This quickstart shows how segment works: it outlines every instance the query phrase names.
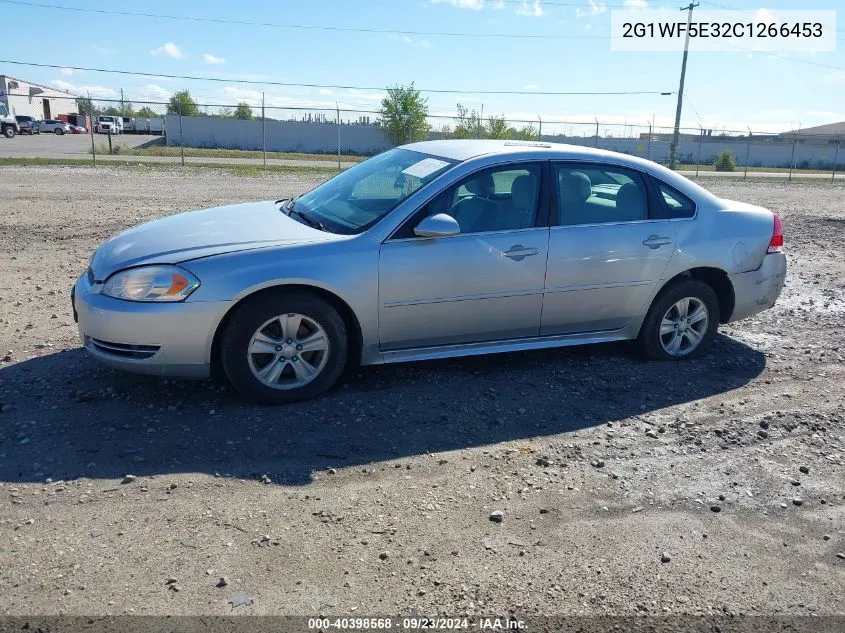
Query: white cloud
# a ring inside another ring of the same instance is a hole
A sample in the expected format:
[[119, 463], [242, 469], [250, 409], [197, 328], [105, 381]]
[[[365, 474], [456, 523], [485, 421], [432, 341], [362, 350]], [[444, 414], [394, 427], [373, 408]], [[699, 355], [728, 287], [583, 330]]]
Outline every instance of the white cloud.
[[593, 16], [605, 13], [607, 8], [605, 3], [594, 0], [589, 0], [589, 10], [582, 10], [580, 7], [576, 9], [575, 13], [577, 18]]
[[109, 48], [100, 45], [93, 41], [91, 44], [93, 50], [99, 54], [104, 56], [108, 56], [114, 54], [116, 50]]
[[539, 87], [538, 86], [537, 84], [529, 84], [525, 86], [524, 85], [524, 90], [535, 90]]
[[592, 28], [592, 24], [590, 23], [586, 23], [584, 27], [584, 30], [591, 30]]
[[318, 91], [320, 95], [327, 96], [334, 94], [332, 90], [324, 88], [322, 88]]
[[180, 47], [172, 42], [167, 42], [160, 47], [150, 51], [152, 55], [156, 56], [159, 55], [163, 55], [175, 59], [180, 59], [184, 56]]
[[755, 14], [754, 22], [768, 24], [772, 23], [776, 21], [774, 14], [769, 9], [761, 8]]
[[648, 8], [648, 0], [624, 0], [623, 4], [624, 4], [625, 8], [630, 9], [644, 9]]
[[824, 83], [837, 85], [841, 84], [845, 84], [845, 71], [835, 71], [824, 75], [823, 79]]
[[430, 48], [432, 45], [430, 41], [426, 39], [424, 39], [419, 42], [422, 47], [426, 48]]
[[527, 0], [523, 0], [517, 12], [518, 15], [537, 17], [540, 17], [544, 15], [543, 9], [539, 0], [534, 0], [532, 4]]
[[462, 9], [481, 10], [484, 6], [484, 0], [430, 0], [432, 4], [448, 3], [452, 6]]
[[209, 53], [203, 53], [203, 59], [205, 63], [217, 65], [218, 64], [224, 64], [226, 60], [224, 58], [213, 55]]
[[403, 36], [396, 34], [388, 34], [388, 39], [399, 41], [409, 45], [413, 43], [413, 39], [407, 36]]
[[116, 90], [102, 86], [96, 85], [76, 85], [66, 81], [58, 79], [50, 82], [52, 87], [81, 96], [91, 95], [91, 97], [110, 98], [118, 95]]
[[74, 74], [75, 73], [74, 69], [65, 67], [59, 69], [59, 73], [64, 76], [70, 76]]

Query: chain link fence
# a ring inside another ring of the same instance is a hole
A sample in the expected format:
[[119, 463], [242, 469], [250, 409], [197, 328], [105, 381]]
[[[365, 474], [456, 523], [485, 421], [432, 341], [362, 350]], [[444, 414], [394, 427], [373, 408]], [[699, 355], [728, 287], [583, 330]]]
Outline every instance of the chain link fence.
[[[65, 104], [53, 99], [58, 119], [83, 130], [91, 136], [91, 158], [95, 163], [98, 155], [130, 154], [152, 156], [188, 158], [204, 157], [219, 160], [261, 160], [261, 164], [306, 158], [341, 169], [354, 161], [407, 142], [443, 139], [502, 139], [518, 142], [554, 142], [622, 152], [664, 164], [668, 163], [674, 129], [643, 122], [573, 120], [561, 115], [531, 118], [508, 118], [458, 106], [454, 113], [443, 112], [382, 123], [379, 111], [309, 107], [271, 106], [256, 100], [234, 104], [184, 102], [174, 107], [169, 102], [67, 97]], [[829, 172], [833, 179], [842, 167], [839, 136], [751, 130], [716, 130], [700, 128], [680, 128], [677, 152], [680, 170], [697, 176], [706, 171], [731, 171], [745, 177], [755, 171], [786, 171], [791, 179], [794, 172]], [[154, 137], [141, 143], [121, 141], [119, 135], [140, 134]]]

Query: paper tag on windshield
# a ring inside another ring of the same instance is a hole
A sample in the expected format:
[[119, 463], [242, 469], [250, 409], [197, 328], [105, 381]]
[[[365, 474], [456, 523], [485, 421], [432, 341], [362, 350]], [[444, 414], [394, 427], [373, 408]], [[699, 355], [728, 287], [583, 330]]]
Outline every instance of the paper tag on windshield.
[[402, 171], [402, 173], [422, 179], [431, 174], [449, 165], [448, 162], [432, 158], [426, 158], [410, 166]]

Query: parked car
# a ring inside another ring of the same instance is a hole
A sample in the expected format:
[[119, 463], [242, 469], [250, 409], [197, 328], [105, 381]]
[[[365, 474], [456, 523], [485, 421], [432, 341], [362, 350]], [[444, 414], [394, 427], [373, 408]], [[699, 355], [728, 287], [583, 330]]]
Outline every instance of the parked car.
[[88, 130], [84, 127], [76, 125], [71, 124], [70, 129], [71, 133], [76, 134], [86, 134]]
[[31, 135], [40, 133], [39, 121], [33, 117], [24, 115], [19, 115], [14, 118], [18, 124], [20, 134], [27, 134]]
[[393, 149], [356, 165], [297, 198], [225, 206], [166, 217], [125, 231], [99, 246], [71, 294], [82, 343], [92, 356], [113, 367], [156, 375], [206, 376], [217, 366], [240, 392], [259, 402], [282, 403], [317, 396], [336, 382], [348, 361], [365, 365], [636, 339], [647, 358], [670, 361], [694, 358], [708, 349], [720, 324], [744, 319], [773, 306], [784, 285], [786, 266], [780, 217], [768, 209], [718, 197], [671, 170], [637, 157], [583, 147], [524, 142], [466, 140], [421, 142]]
[[39, 127], [40, 132], [45, 133], [49, 133], [51, 132], [57, 135], [61, 135], [71, 132], [70, 125], [66, 122], [58, 120], [45, 120], [40, 122]]

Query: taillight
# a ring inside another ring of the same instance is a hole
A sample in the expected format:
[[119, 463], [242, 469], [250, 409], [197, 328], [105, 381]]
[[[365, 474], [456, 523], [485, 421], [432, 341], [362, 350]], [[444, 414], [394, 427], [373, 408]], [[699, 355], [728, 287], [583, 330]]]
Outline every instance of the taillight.
[[782, 252], [784, 242], [784, 238], [781, 220], [778, 214], [773, 214], [774, 218], [773, 232], [767, 252], [768, 253], [775, 253]]

